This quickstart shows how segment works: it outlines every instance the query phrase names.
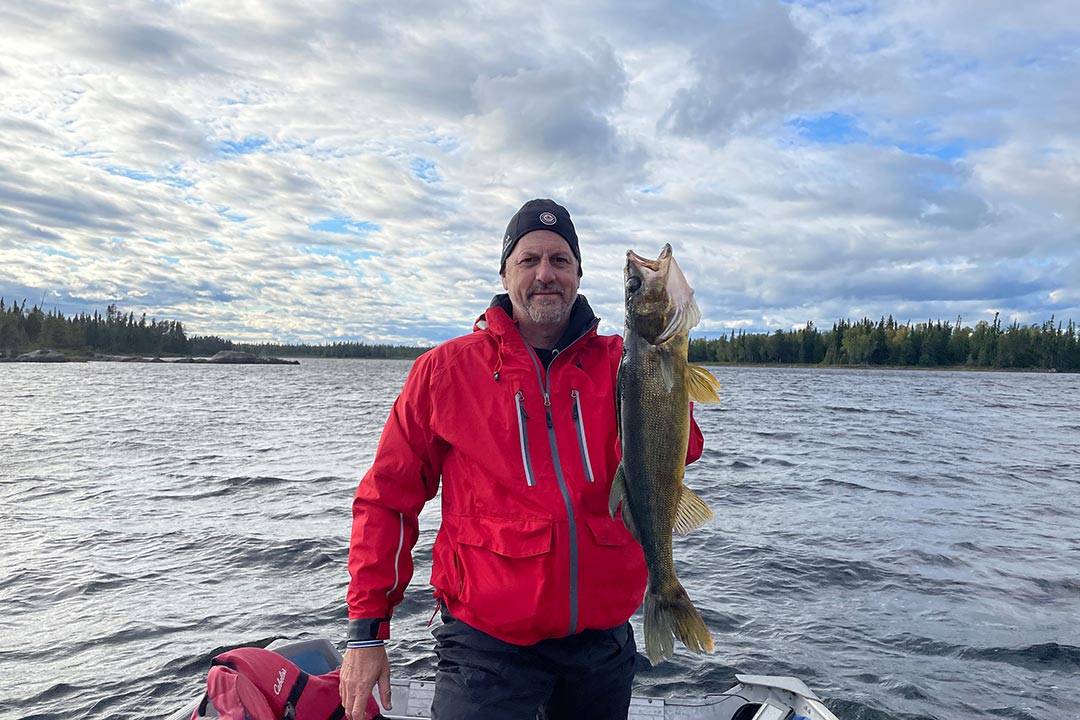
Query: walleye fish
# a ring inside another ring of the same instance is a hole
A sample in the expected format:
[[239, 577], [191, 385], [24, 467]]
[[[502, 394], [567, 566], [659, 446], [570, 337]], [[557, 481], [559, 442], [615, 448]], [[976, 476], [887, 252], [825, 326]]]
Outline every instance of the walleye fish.
[[625, 271], [625, 321], [624, 348], [618, 374], [618, 414], [622, 459], [614, 478], [608, 506], [613, 518], [621, 505], [623, 522], [643, 548], [648, 570], [648, 583], [644, 601], [644, 628], [646, 655], [653, 665], [673, 655], [676, 636], [690, 651], [714, 651], [713, 638], [673, 570], [672, 531], [684, 534], [706, 522], [713, 515], [707, 505], [683, 483], [690, 424], [689, 401], [718, 402], [719, 382], [707, 371], [687, 363], [689, 330], [700, 321], [700, 313], [686, 279], [672, 255], [671, 245], [665, 245], [658, 259], [652, 262], [628, 250]]

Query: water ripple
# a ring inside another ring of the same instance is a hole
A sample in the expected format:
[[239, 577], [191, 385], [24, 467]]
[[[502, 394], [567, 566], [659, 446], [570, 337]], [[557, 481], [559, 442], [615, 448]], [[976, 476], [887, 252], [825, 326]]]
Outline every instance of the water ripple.
[[[1069, 501], [1080, 483], [1080, 435], [1071, 399], [1080, 395], [1080, 376], [714, 367], [723, 387], [723, 403], [694, 410], [708, 442], [704, 456], [687, 471], [687, 482], [712, 506], [716, 517], [705, 527], [674, 542], [676, 568], [716, 639], [717, 653], [698, 657], [679, 650], [671, 662], [638, 667], [638, 693], [696, 697], [730, 688], [736, 672], [801, 676], [843, 720], [957, 720], [1070, 717], [1080, 705], [1080, 579], [1080, 508]], [[0, 496], [0, 535], [6, 561], [0, 569], [0, 694], [9, 713], [43, 719], [164, 716], [197, 694], [212, 655], [237, 644], [265, 644], [275, 637], [343, 636], [350, 502], [409, 366], [402, 362], [309, 361], [285, 374], [272, 367], [215, 368], [74, 364], [29, 374], [2, 365]], [[422, 516], [415, 577], [394, 617], [392, 660], [396, 677], [430, 677], [434, 672], [429, 622], [435, 605], [426, 583], [439, 508], [431, 505]], [[640, 613], [631, 620], [640, 639]]]

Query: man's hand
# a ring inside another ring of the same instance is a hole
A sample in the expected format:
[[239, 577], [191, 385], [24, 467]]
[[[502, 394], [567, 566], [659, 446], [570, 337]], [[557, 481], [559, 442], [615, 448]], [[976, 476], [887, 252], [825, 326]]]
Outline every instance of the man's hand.
[[377, 683], [379, 690], [379, 698], [384, 709], [391, 710], [390, 666], [384, 646], [346, 649], [340, 675], [339, 689], [342, 705], [348, 720], [371, 720], [365, 715], [368, 699], [372, 693], [373, 688]]

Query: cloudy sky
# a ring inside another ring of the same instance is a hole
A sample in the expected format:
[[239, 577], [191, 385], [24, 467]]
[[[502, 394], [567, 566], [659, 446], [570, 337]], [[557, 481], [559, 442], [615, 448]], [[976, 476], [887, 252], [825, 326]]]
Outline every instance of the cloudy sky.
[[715, 335], [733, 327], [761, 331], [891, 314], [901, 321], [1006, 319], [1029, 323], [1080, 317], [1080, 19], [1074, 0], [1017, 3], [1003, 0], [782, 2], [621, 0], [530, 3], [424, 0], [385, 2], [3, 0], [0, 20], [0, 296], [73, 313], [118, 304], [122, 310], [183, 321], [188, 332], [256, 341], [434, 343], [464, 332], [497, 290], [500, 238], [508, 218], [529, 197], [552, 197], [570, 208], [582, 240], [583, 286], [609, 333], [622, 331], [622, 263], [627, 249], [654, 256], [669, 241], [696, 292], [704, 317], [695, 334]]

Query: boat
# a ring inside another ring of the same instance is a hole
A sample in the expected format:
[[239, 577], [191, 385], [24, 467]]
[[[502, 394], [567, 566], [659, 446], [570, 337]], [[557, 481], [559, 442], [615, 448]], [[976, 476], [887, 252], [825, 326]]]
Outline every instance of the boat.
[[[736, 685], [723, 693], [684, 698], [680, 697], [660, 698], [636, 696], [631, 699], [627, 720], [839, 720], [802, 680], [790, 676], [735, 675]], [[343, 657], [327, 638], [306, 640], [278, 640], [267, 647], [294, 663], [309, 674], [324, 674], [340, 666]], [[424, 720], [430, 717], [430, 706], [434, 691], [434, 682], [428, 680], [391, 679], [393, 711], [383, 711], [381, 716], [387, 720]], [[201, 701], [200, 696], [166, 720], [189, 720]]]

